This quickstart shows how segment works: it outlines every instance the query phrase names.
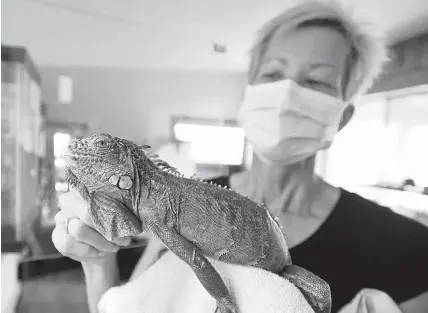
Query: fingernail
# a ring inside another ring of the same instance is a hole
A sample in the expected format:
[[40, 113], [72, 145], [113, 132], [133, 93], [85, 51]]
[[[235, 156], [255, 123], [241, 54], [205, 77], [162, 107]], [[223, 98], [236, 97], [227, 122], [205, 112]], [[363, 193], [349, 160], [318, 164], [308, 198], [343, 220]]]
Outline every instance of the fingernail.
[[121, 246], [125, 246], [129, 245], [130, 241], [129, 239], [125, 238], [118, 238], [114, 241], [116, 241], [115, 243]]

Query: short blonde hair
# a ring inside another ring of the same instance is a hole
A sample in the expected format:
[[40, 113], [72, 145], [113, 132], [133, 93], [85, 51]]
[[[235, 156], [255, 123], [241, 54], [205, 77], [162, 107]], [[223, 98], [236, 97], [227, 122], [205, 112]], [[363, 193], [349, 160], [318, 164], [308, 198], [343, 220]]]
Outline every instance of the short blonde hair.
[[[344, 78], [344, 99], [351, 101], [368, 91], [372, 86], [375, 80], [380, 74], [384, 64], [388, 59], [388, 53], [383, 37], [377, 29], [370, 23], [356, 20], [351, 14], [344, 9], [341, 4], [335, 1], [306, 0], [295, 6], [284, 11], [263, 25], [255, 35], [253, 45], [250, 51], [250, 62], [248, 74], [248, 79], [251, 84], [254, 81], [259, 69], [261, 61], [272, 37], [280, 27], [288, 31], [295, 29], [307, 23], [314, 26], [330, 26], [341, 32], [349, 42], [351, 46], [351, 53], [348, 59], [348, 68]], [[322, 21], [318, 24], [317, 25], [317, 21]]]

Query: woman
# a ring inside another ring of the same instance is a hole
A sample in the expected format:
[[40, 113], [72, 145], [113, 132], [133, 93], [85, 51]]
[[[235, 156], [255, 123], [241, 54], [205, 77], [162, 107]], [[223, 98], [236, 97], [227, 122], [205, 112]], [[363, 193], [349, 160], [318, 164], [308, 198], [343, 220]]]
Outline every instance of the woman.
[[[408, 312], [428, 307], [428, 229], [383, 207], [327, 183], [314, 174], [314, 161], [316, 152], [329, 146], [335, 134], [349, 122], [354, 110], [352, 102], [368, 89], [379, 73], [386, 54], [383, 44], [370, 30], [352, 20], [335, 5], [305, 2], [281, 14], [262, 27], [252, 50], [248, 84], [238, 118], [254, 148], [253, 164], [249, 171], [229, 177], [222, 177], [212, 180], [222, 185], [226, 185], [268, 206], [280, 219], [291, 247], [291, 255], [294, 263], [311, 271], [329, 283], [331, 288], [333, 304], [332, 312], [336, 312], [363, 288], [375, 288], [387, 293]], [[53, 241], [60, 252], [82, 262], [87, 281], [89, 301], [93, 313], [101, 293], [118, 282], [114, 255], [105, 252], [116, 252], [119, 245], [108, 242], [92, 228], [85, 212], [85, 204], [74, 192], [61, 198], [62, 210], [57, 217], [57, 226], [53, 234]], [[155, 256], [162, 248], [156, 242], [149, 246]], [[66, 217], [71, 218], [66, 228], [63, 223]], [[148, 265], [147, 257], [141, 261]]]

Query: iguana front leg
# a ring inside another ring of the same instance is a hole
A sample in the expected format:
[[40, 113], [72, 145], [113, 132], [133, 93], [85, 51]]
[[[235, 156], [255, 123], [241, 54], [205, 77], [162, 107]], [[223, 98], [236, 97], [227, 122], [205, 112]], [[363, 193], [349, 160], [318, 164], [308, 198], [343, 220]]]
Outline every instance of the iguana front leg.
[[173, 229], [163, 226], [154, 225], [154, 223], [148, 225], [151, 232], [161, 240], [165, 245], [169, 249], [190, 266], [198, 278], [201, 283], [210, 295], [217, 300], [217, 306], [220, 310], [221, 313], [240, 313], [232, 298], [222, 278], [203, 254], [201, 250], [189, 241], [180, 235]]
[[331, 308], [332, 302], [330, 288], [328, 284], [323, 280], [319, 277], [313, 273], [301, 267], [294, 265], [289, 265], [284, 268], [280, 275], [287, 279], [297, 287], [301, 291], [305, 298], [311, 306], [315, 313], [331, 313]]

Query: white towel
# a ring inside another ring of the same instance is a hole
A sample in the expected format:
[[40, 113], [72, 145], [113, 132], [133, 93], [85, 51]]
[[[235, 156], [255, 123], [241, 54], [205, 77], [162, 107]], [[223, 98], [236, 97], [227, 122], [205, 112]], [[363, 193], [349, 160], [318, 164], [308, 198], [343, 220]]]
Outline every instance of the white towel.
[[[102, 313], [214, 313], [216, 306], [216, 302], [205, 290], [188, 265], [171, 252], [167, 252], [153, 265], [149, 269], [133, 280], [119, 287], [114, 287], [105, 292], [98, 305], [98, 309]], [[287, 280], [274, 274], [257, 268], [228, 264], [216, 260], [208, 259], [220, 274], [230, 290], [232, 290], [241, 313], [315, 313], [312, 309], [299, 290]]]
[[350, 303], [343, 307], [338, 313], [403, 313], [399, 307], [389, 295], [384, 292], [374, 289], [362, 289], [353, 299]]

